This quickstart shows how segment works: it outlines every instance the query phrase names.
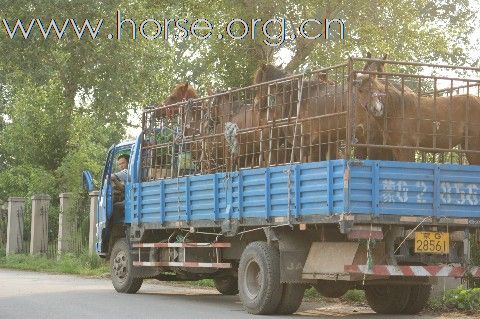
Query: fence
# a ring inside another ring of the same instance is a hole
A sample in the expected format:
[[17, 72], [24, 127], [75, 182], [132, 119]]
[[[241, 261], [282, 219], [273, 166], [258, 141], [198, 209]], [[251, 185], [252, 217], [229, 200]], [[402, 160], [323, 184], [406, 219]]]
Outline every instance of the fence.
[[227, 172], [243, 168], [263, 167], [299, 162], [308, 162], [339, 158], [356, 159], [369, 159], [480, 164], [480, 69], [475, 68], [391, 61], [383, 59], [350, 59], [347, 63], [302, 74], [287, 76], [271, 66], [264, 67], [257, 72], [259, 84], [143, 111], [142, 181], [215, 172]]
[[[72, 203], [69, 209], [63, 212], [63, 218], [59, 219], [60, 214], [60, 207], [57, 205], [46, 207], [40, 207], [39, 218], [33, 222], [37, 224], [35, 229], [40, 233], [35, 236], [37, 242], [37, 252], [50, 258], [57, 258], [59, 253], [69, 253], [77, 255], [81, 254], [88, 248], [89, 226], [89, 197], [84, 195], [78, 197], [72, 198]], [[28, 201], [27, 205], [14, 206], [15, 210], [12, 213], [14, 218], [19, 220], [15, 224], [18, 229], [11, 233], [17, 238], [11, 239], [15, 241], [14, 245], [16, 253], [27, 254], [31, 253], [32, 223], [32, 205]], [[8, 216], [6, 210], [0, 210], [0, 240], [1, 248], [6, 250], [7, 234], [7, 222]], [[59, 233], [59, 220], [62, 222], [63, 232], [63, 237]], [[59, 246], [59, 237], [63, 245], [61, 250]]]

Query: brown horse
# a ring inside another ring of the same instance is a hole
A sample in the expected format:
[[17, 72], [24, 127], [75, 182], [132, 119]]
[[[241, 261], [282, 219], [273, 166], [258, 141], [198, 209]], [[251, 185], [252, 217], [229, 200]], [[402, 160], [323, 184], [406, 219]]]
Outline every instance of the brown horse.
[[198, 98], [198, 95], [194, 88], [188, 83], [190, 82], [184, 82], [186, 83], [181, 83], [177, 84], [169, 95], [165, 100], [164, 99], [163, 105], [170, 105], [178, 103], [183, 101], [187, 101], [189, 99], [193, 99]]
[[[276, 156], [278, 162], [286, 162], [302, 160], [317, 161], [321, 159], [331, 159], [336, 158], [336, 144], [338, 137], [335, 132], [337, 124], [327, 119], [318, 118], [323, 115], [327, 115], [337, 111], [339, 100], [336, 92], [332, 94], [338, 99], [326, 97], [332, 93], [332, 89], [339, 90], [334, 81], [329, 81], [326, 73], [317, 72], [310, 76], [299, 76], [272, 83], [259, 86], [255, 99], [255, 105], [259, 110], [260, 116], [266, 122], [279, 121], [282, 125], [271, 139], [276, 140], [279, 145]], [[255, 77], [255, 84], [287, 77], [287, 73], [271, 65], [262, 65], [257, 71]], [[315, 119], [308, 119], [315, 116]]]
[[[204, 151], [204, 153], [215, 151], [215, 155], [208, 156], [213, 159], [208, 162], [213, 163], [217, 167], [225, 166], [226, 170], [230, 170], [248, 167], [254, 167], [259, 165], [259, 156], [258, 141], [259, 137], [258, 133], [254, 130], [259, 124], [258, 112], [254, 112], [252, 105], [247, 103], [235, 92], [220, 91], [214, 94], [210, 89], [208, 92], [212, 97], [207, 99], [203, 105], [205, 117], [204, 115], [201, 126], [203, 134], [212, 146]], [[234, 124], [238, 133], [234, 135], [229, 135], [228, 131], [233, 127]], [[231, 147], [235, 139], [239, 150], [234, 151]]]
[[[388, 144], [392, 146], [406, 146], [411, 148], [393, 148], [394, 159], [402, 161], [415, 161], [415, 147], [449, 150], [458, 145], [465, 149], [476, 151], [480, 150], [480, 97], [469, 95], [460, 95], [440, 97], [419, 97], [415, 94], [407, 94], [400, 92], [395, 86], [387, 86], [382, 82], [378, 80], [376, 75], [362, 75], [355, 82], [354, 90], [357, 94], [356, 107], [365, 109], [374, 117], [379, 127], [386, 133]], [[480, 164], [480, 154], [467, 153], [467, 158], [470, 164]]]
[[[357, 125], [357, 128], [355, 132], [356, 138], [358, 143], [362, 144], [383, 145], [384, 137], [381, 129], [374, 119], [367, 111], [366, 109], [360, 107], [355, 109], [355, 117]], [[357, 147], [355, 151], [355, 157], [361, 159], [370, 158], [368, 159], [383, 160], [393, 160], [394, 157], [391, 149], [385, 149], [377, 147], [369, 147], [366, 149], [362, 147]], [[385, 62], [371, 61], [367, 61], [362, 71], [385, 73]], [[367, 52], [367, 58], [372, 58], [371, 53]], [[406, 88], [409, 94], [414, 92], [407, 87]], [[383, 57], [383, 61], [387, 59], [386, 53]], [[378, 80], [383, 83], [383, 80]]]
[[[192, 158], [191, 149], [194, 149], [189, 141], [187, 137], [196, 135], [199, 131], [189, 124], [194, 122], [196, 113], [191, 111], [195, 106], [183, 107], [175, 104], [188, 101], [198, 98], [198, 95], [194, 88], [187, 82], [177, 84], [172, 91], [163, 102], [161, 107], [156, 109], [153, 116], [150, 119], [150, 125], [154, 132], [148, 142], [158, 146], [151, 150], [147, 150], [151, 153], [152, 166], [154, 169], [149, 172], [150, 177], [163, 178], [176, 176], [177, 172], [172, 166], [175, 165], [183, 170], [188, 169], [192, 166]], [[175, 135], [177, 131], [181, 132], [182, 138], [178, 141], [174, 141]], [[167, 145], [167, 143], [176, 143], [176, 145]], [[176, 154], [171, 154], [173, 148]], [[167, 106], [175, 105], [171, 107]]]

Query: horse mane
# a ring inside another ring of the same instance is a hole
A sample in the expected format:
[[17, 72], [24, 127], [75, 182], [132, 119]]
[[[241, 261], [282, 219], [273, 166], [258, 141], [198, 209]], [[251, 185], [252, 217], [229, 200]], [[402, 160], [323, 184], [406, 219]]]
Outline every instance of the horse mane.
[[388, 84], [388, 90], [386, 84], [375, 78], [370, 80], [374, 82], [374, 85], [378, 88], [382, 88], [381, 91], [386, 94], [386, 105], [392, 106], [391, 109], [396, 114], [401, 111], [402, 99], [405, 107], [405, 112], [413, 108], [411, 107], [416, 107], [418, 103], [418, 97], [415, 93], [411, 93], [407, 91], [402, 92], [392, 84]]

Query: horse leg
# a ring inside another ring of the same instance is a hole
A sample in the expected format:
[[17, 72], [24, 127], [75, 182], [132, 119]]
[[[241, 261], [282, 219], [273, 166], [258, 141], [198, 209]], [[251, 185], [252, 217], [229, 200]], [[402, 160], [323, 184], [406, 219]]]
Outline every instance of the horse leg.
[[[467, 159], [469, 164], [472, 165], [480, 165], [480, 154], [476, 153], [467, 153], [466, 156]], [[469, 141], [469, 149], [472, 150], [479, 151], [480, 149], [480, 142], [478, 139], [474, 141]], [[462, 148], [466, 148], [463, 146], [462, 144]]]

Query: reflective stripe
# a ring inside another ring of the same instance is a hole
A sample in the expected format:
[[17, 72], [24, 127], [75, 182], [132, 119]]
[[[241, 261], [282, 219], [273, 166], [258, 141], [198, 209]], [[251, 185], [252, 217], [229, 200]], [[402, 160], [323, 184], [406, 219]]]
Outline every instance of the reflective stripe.
[[174, 248], [172, 247], [181, 248], [203, 248], [201, 247], [210, 248], [226, 248], [231, 247], [231, 243], [135, 243], [131, 245], [134, 248]]
[[480, 267], [474, 267], [468, 270], [462, 267], [457, 267], [445, 265], [441, 266], [402, 266], [380, 265], [376, 265], [369, 269], [367, 265], [344, 265], [344, 272], [352, 274], [362, 274], [378, 276], [409, 276], [432, 277], [462, 277], [467, 274], [470, 274], [474, 277], [480, 277]]
[[166, 266], [177, 267], [200, 268], [231, 268], [231, 264], [229, 263], [212, 263], [190, 262], [142, 262], [134, 261], [133, 264], [135, 266], [144, 266], [159, 267]]

